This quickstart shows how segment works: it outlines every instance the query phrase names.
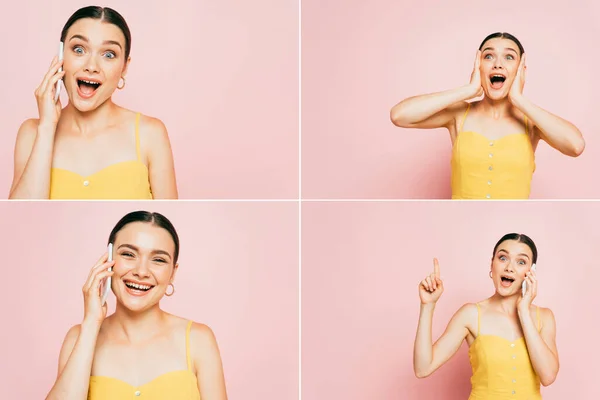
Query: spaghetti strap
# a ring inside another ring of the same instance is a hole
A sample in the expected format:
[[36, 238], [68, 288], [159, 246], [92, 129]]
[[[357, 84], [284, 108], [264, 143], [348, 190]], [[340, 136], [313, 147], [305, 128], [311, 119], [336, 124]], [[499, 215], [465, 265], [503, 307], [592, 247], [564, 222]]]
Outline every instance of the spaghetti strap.
[[191, 328], [193, 322], [191, 319], [188, 323], [186, 330], [186, 354], [187, 366], [189, 371], [192, 371], [192, 366], [190, 354], [190, 348], [189, 344], [190, 338], [189, 340]]
[[462, 132], [463, 130], [464, 125], [466, 118], [471, 106], [471, 102], [470, 104], [469, 102], [466, 110], [463, 116], [463, 118], [460, 127], [459, 132]]
[[139, 135], [139, 127], [140, 113], [136, 113], [135, 128], [135, 132], [136, 148], [137, 160], [141, 162], [140, 138]]
[[476, 303], [477, 309], [478, 318], [477, 327], [477, 338], [480, 334], [480, 307], [479, 303]]
[[524, 121], [526, 130], [526, 134], [529, 135], [528, 124], [528, 120], [526, 115], [524, 115]]

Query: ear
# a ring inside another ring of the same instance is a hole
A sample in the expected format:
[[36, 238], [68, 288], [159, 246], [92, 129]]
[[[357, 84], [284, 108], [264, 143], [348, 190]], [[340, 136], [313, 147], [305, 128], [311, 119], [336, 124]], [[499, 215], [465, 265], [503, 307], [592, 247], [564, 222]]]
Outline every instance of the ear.
[[128, 69], [129, 66], [131, 61], [131, 57], [128, 57], [127, 61], [126, 61], [124, 66], [122, 72], [121, 76], [124, 77], [126, 76]]
[[178, 264], [176, 264], [173, 269], [170, 280], [170, 283], [173, 283], [175, 279], [176, 274], [178, 270]]

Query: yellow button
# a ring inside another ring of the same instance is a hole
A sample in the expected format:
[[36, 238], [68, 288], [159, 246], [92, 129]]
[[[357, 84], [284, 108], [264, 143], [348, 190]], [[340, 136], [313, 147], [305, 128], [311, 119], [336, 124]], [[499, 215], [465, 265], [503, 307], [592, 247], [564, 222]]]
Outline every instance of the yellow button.
[[514, 379], [513, 378], [512, 383], [516, 383], [516, 379]]
[[492, 146], [494, 145], [494, 142], [492, 141], [490, 141], [489, 145]]
[[512, 393], [513, 395], [517, 393], [513, 390]]
[[487, 184], [488, 182], [488, 185], [490, 185], [492, 184], [491, 180], [488, 180]]
[[490, 193], [489, 195], [488, 193], [486, 196], [487, 199], [490, 199], [491, 197]]
[[515, 347], [515, 344], [513, 343], [509, 346], [514, 347]]
[[136, 397], [137, 396], [140, 396], [141, 394], [141, 393], [139, 390], [134, 393]]
[[489, 153], [489, 158], [492, 158], [493, 157], [493, 153]]
[[87, 180], [86, 179], [83, 183], [83, 185], [87, 187], [88, 185], [89, 187], [89, 181]]
[[491, 171], [493, 170], [493, 167], [491, 166], [490, 165], [488, 169]]

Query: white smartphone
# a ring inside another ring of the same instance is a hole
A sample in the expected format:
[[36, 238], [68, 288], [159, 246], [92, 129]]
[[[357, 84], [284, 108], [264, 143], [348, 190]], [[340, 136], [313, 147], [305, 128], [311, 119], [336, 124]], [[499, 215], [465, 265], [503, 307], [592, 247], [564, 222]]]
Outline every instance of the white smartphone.
[[[61, 61], [63, 60], [64, 52], [64, 44], [61, 40], [59, 43], [58, 60]], [[59, 100], [61, 88], [61, 80], [59, 80], [56, 85], [55, 92], [55, 102]], [[62, 72], [63, 70], [62, 65], [57, 72]]]
[[[106, 302], [106, 300], [111, 289], [111, 275], [104, 280], [102, 290], [102, 307]], [[109, 242], [108, 249], [108, 260], [106, 261], [110, 262], [113, 261], [113, 244]], [[108, 269], [110, 270], [108, 271], [112, 271], [112, 267]]]
[[[526, 292], [526, 286], [527, 288], [526, 281], [523, 281], [522, 286], [522, 296], [524, 296]], [[534, 272], [536, 271], [536, 264], [533, 264], [530, 270]]]

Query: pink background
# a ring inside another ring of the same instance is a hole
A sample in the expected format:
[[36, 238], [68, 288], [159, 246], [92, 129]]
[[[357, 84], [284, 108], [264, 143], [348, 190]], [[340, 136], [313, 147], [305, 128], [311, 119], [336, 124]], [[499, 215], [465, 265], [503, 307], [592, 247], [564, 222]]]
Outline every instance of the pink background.
[[302, 213], [302, 381], [303, 399], [330, 399], [465, 400], [469, 395], [471, 371], [465, 344], [452, 360], [427, 379], [419, 380], [413, 374], [412, 353], [419, 311], [418, 282], [433, 269], [432, 257], [439, 257], [445, 289], [434, 314], [433, 335], [439, 337], [453, 313], [464, 303], [483, 300], [494, 293], [488, 274], [493, 247], [503, 234], [513, 231], [527, 233], [535, 241], [539, 251], [538, 271], [539, 291], [534, 303], [552, 309], [557, 320], [557, 342], [561, 367], [557, 380], [549, 388], [541, 388], [545, 400], [590, 400], [600, 398], [597, 375], [597, 361], [600, 357], [598, 313], [599, 308], [597, 250], [599, 241], [600, 203], [548, 202], [508, 202], [491, 204], [483, 202], [408, 202], [382, 203], [304, 203]]
[[450, 139], [446, 129], [434, 131], [400, 129], [391, 124], [389, 114], [391, 107], [406, 97], [459, 87], [469, 82], [477, 48], [488, 34], [498, 31], [508, 31], [520, 39], [527, 53], [528, 71], [524, 94], [538, 105], [574, 123], [583, 133], [587, 146], [581, 158], [572, 159], [541, 143], [536, 153], [538, 167], [532, 183], [532, 198], [600, 198], [600, 186], [594, 184], [600, 164], [598, 105], [599, 80], [595, 78], [600, 57], [595, 49], [600, 31], [600, 4], [595, 0], [579, 0], [571, 4], [541, 0], [506, 0], [490, 4], [477, 0], [460, 0], [445, 2], [432, 0], [410, 1], [376, 0], [370, 2], [341, 0], [303, 0], [302, 5], [302, 132], [303, 183], [302, 192], [304, 198], [450, 198]]
[[[298, 198], [298, 0], [259, 0], [251, 2], [240, 0], [203, 1], [191, 0], [166, 1], [152, 0], [113, 0], [100, 4], [116, 9], [124, 16], [132, 32], [132, 61], [127, 77], [127, 87], [113, 96], [117, 104], [161, 119], [168, 129], [173, 148], [180, 198]], [[61, 30], [68, 17], [79, 7], [90, 5], [89, 1], [74, 0], [46, 1], [13, 1], [4, 10], [5, 17], [0, 27], [0, 35], [4, 38], [3, 51], [9, 58], [0, 65], [0, 86], [4, 95], [0, 101], [0, 192], [6, 199], [13, 173], [13, 149], [17, 131], [22, 120], [39, 116], [33, 92], [41, 81], [57, 49]]]
[[[294, 203], [166, 203], [162, 202], [146, 203], [49, 202], [23, 203], [2, 202], [0, 206], [0, 219], [3, 223], [2, 241], [5, 283], [0, 294], [3, 327], [0, 332], [0, 399], [43, 399], [55, 381], [60, 346], [69, 327], [82, 321], [83, 299], [81, 290], [90, 269], [104, 251], [109, 233], [118, 220], [128, 212], [139, 209], [161, 212], [172, 221], [179, 233], [181, 242], [180, 268], [175, 281], [176, 293], [172, 298], [164, 298], [161, 305], [168, 312], [208, 324], [214, 331], [220, 346], [230, 399], [298, 399], [298, 205]], [[114, 312], [114, 294], [109, 296], [109, 313]]]

